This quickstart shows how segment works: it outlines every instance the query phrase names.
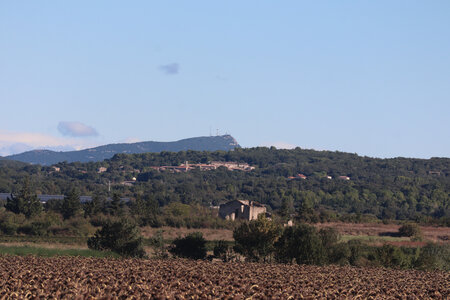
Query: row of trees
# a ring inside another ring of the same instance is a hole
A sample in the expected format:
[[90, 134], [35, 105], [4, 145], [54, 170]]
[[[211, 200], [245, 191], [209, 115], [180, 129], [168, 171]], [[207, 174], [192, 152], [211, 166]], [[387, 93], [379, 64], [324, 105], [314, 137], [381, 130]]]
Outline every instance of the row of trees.
[[11, 235], [18, 234], [41, 235], [90, 235], [95, 228], [109, 219], [114, 220], [124, 217], [132, 219], [140, 226], [160, 227], [164, 226], [196, 228], [232, 228], [231, 222], [223, 220], [217, 217], [217, 213], [208, 208], [198, 204], [185, 204], [177, 202], [170, 203], [164, 207], [160, 207], [158, 202], [148, 195], [144, 197], [139, 196], [126, 202], [117, 192], [113, 194], [111, 198], [97, 194], [93, 196], [91, 201], [80, 203], [80, 192], [76, 189], [71, 189], [63, 198], [51, 199], [45, 203], [41, 203], [31, 186], [29, 181], [25, 179], [17, 193], [10, 195], [5, 203], [4, 208], [0, 207], [0, 233]]
[[[410, 268], [450, 270], [450, 246], [430, 244], [422, 248], [401, 248], [390, 245], [379, 247], [368, 246], [358, 241], [341, 242], [339, 234], [332, 228], [318, 230], [312, 226], [305, 224], [284, 228], [263, 216], [255, 220], [246, 222], [235, 228], [233, 235], [235, 241], [234, 246], [224, 241], [217, 241], [213, 250], [213, 257], [219, 258], [225, 261], [235, 260], [241, 255], [249, 261], [323, 265], [328, 264], [333, 264], [363, 266], [380, 266], [398, 268]], [[129, 257], [146, 257], [138, 227], [128, 220], [123, 219], [114, 222], [108, 221], [88, 241], [89, 248], [100, 250], [110, 250]], [[205, 259], [207, 255], [207, 242], [199, 232], [191, 233], [184, 237], [178, 237], [166, 248], [160, 231], [151, 241], [157, 258], [168, 258], [167, 250], [175, 256], [193, 259]], [[417, 234], [417, 230], [414, 226], [406, 225], [400, 229], [400, 234]]]

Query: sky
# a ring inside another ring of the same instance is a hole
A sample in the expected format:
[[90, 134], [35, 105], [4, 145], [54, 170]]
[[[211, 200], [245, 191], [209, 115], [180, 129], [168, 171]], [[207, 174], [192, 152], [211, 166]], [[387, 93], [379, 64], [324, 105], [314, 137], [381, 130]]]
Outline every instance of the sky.
[[450, 1], [382, 1], [169, 1], [29, 1], [1, 0], [0, 8], [0, 155], [4, 156], [32, 149], [51, 149], [61, 151], [86, 148], [109, 143], [145, 141], [173, 141], [190, 137], [230, 133], [244, 147], [269, 146], [350, 152], [373, 157], [450, 157]]

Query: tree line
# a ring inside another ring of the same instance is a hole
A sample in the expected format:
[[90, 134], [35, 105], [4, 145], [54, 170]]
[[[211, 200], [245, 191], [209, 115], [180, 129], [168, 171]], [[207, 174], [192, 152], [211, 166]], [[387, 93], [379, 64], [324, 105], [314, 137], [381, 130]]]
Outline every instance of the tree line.
[[[383, 159], [370, 158], [347, 153], [299, 149], [281, 150], [260, 147], [248, 149], [237, 149], [228, 152], [222, 151], [211, 152], [193, 151], [150, 153], [130, 155], [118, 154], [111, 159], [96, 163], [61, 163], [48, 167], [3, 161], [0, 170], [0, 192], [19, 192], [21, 179], [28, 175], [36, 193], [55, 194], [67, 194], [74, 188], [84, 195], [97, 195], [104, 198], [110, 198], [116, 193], [140, 202], [139, 206], [157, 207], [161, 208], [176, 203], [192, 206], [213, 206], [235, 199], [248, 199], [266, 204], [269, 210], [288, 218], [294, 215], [307, 222], [340, 220], [347, 221], [366, 221], [372, 219], [395, 220], [410, 220], [448, 225], [450, 216], [450, 158], [417, 159], [405, 158]], [[165, 165], [178, 165], [187, 161], [194, 163], [206, 163], [210, 161], [230, 161], [243, 162], [258, 167], [252, 172], [230, 171], [225, 168], [209, 171], [194, 170], [186, 173], [159, 172], [150, 167]], [[151, 216], [142, 218], [143, 222], [157, 225], [159, 220]], [[122, 181], [130, 181], [133, 177], [137, 179], [131, 186], [121, 185]], [[304, 174], [307, 179], [289, 179], [299, 173]], [[348, 176], [351, 180], [339, 180], [338, 176]], [[100, 167], [106, 168], [106, 172], [98, 173]], [[107, 191], [112, 182], [112, 192]]]

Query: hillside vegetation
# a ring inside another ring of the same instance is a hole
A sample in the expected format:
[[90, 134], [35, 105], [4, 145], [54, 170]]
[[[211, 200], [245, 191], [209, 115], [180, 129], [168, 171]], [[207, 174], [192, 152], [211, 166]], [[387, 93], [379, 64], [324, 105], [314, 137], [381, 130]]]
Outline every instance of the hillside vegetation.
[[[8, 161], [0, 161], [0, 192], [18, 192], [23, 178], [28, 177], [36, 194], [68, 194], [74, 187], [82, 195], [106, 197], [114, 193], [135, 199], [142, 204], [150, 203], [154, 207], [163, 207], [171, 203], [179, 203], [191, 205], [214, 206], [233, 199], [247, 199], [261, 202], [284, 218], [295, 216], [306, 221], [327, 221], [334, 220], [361, 221], [373, 218], [389, 220], [411, 220], [449, 224], [450, 210], [450, 158], [417, 159], [407, 158], [379, 159], [338, 152], [306, 150], [298, 148], [293, 150], [278, 150], [274, 148], [260, 148], [242, 149], [238, 148], [233, 151], [189, 151], [134, 154], [116, 154], [113, 158], [100, 162], [78, 163], [59, 163], [52, 166], [30, 165]], [[176, 166], [186, 161], [193, 163], [206, 163], [212, 161], [229, 161], [244, 162], [256, 167], [254, 171], [231, 171], [221, 167], [215, 170], [206, 171], [194, 170], [184, 173], [159, 172], [150, 167], [163, 165]], [[298, 178], [299, 173], [305, 175], [306, 179]], [[338, 178], [345, 175], [349, 180]], [[105, 172], [98, 172], [102, 166]]]
[[222, 150], [227, 151], [235, 148], [240, 147], [236, 140], [230, 135], [224, 135], [222, 136], [197, 137], [171, 142], [160, 142], [152, 141], [132, 143], [126, 143], [110, 144], [88, 149], [73, 151], [58, 152], [49, 150], [35, 150], [13, 155], [6, 157], [7, 159], [42, 165], [49, 165], [64, 161], [71, 162], [96, 162], [108, 159], [119, 153], [128, 153], [126, 154], [153, 152], [170, 151], [176, 152], [189, 150], [206, 151], [211, 151]]

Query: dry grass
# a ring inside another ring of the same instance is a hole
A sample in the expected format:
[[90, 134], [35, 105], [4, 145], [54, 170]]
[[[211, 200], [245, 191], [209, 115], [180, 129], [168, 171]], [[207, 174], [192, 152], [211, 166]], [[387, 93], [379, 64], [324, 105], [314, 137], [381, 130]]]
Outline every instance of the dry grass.
[[167, 240], [172, 240], [180, 236], [182, 237], [190, 233], [197, 232], [201, 232], [206, 240], [211, 240], [209, 241], [218, 240], [233, 241], [233, 234], [232, 230], [224, 229], [210, 229], [206, 228], [198, 229], [176, 228], [172, 227], [166, 227], [158, 228], [144, 227], [140, 229], [142, 234], [145, 238], [149, 238], [155, 235], [158, 230], [163, 230], [163, 238]]
[[[332, 227], [336, 229], [340, 234], [348, 236], [372, 236], [395, 235], [400, 227], [400, 225], [391, 224], [373, 223], [349, 223], [331, 222], [329, 223], [320, 223], [315, 225], [319, 228]], [[437, 242], [442, 243], [450, 243], [450, 227], [442, 227], [424, 226], [420, 226], [424, 240], [425, 241]]]
[[85, 245], [73, 244], [51, 243], [41, 242], [43, 243], [29, 242], [8, 242], [6, 243], [0, 243], [0, 246], [21, 247], [32, 247], [50, 249], [60, 249], [64, 250], [71, 249], [88, 249], [87, 244]]

